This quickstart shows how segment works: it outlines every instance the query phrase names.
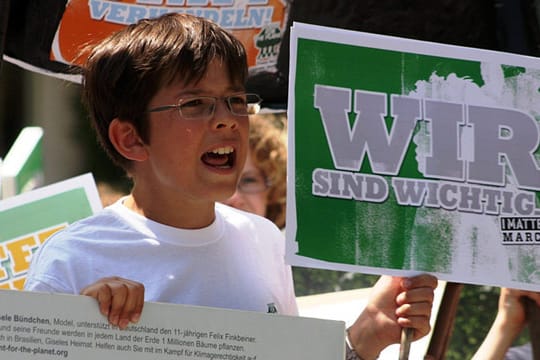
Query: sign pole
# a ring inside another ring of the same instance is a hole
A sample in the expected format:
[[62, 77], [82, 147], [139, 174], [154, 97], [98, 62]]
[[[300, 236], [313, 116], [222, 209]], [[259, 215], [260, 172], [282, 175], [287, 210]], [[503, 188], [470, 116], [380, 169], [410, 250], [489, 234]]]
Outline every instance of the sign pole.
[[410, 347], [412, 340], [413, 333], [413, 329], [411, 328], [403, 328], [401, 331], [401, 338], [399, 356], [399, 360], [408, 360], [409, 358]]
[[461, 292], [464, 285], [461, 283], [449, 282], [446, 284], [440, 307], [440, 309], [444, 309], [444, 311], [439, 311], [434, 325], [433, 332], [426, 356], [433, 359], [443, 359], [445, 356], [453, 329], [455, 320], [455, 317], [459, 303]]
[[9, 10], [10, 0], [0, 0], [0, 67], [1, 69], [3, 55], [4, 51], [6, 36], [8, 24]]

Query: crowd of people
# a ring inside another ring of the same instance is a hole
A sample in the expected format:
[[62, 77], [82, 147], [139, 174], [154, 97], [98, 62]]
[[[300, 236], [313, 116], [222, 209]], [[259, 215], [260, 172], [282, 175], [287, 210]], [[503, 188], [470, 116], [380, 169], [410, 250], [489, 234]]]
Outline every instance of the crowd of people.
[[[133, 183], [131, 192], [114, 201], [102, 211], [55, 234], [34, 254], [25, 286], [25, 290], [88, 295], [96, 299], [101, 312], [111, 324], [123, 329], [139, 320], [145, 300], [267, 312], [270, 304], [281, 314], [294, 315], [298, 314], [291, 267], [284, 262], [284, 239], [286, 188], [286, 149], [283, 130], [275, 127], [276, 118], [255, 115], [262, 100], [257, 95], [244, 92], [248, 73], [245, 50], [240, 41], [211, 21], [185, 14], [167, 14], [158, 18], [141, 20], [108, 37], [93, 48], [83, 69], [83, 96], [99, 141], [113, 162], [123, 168]], [[407, 278], [381, 276], [374, 286], [368, 304], [347, 332], [347, 359], [375, 359], [384, 348], [400, 341], [402, 327], [412, 329], [415, 341], [429, 333], [431, 310], [437, 279], [429, 273]], [[507, 336], [522, 328], [525, 321], [518, 297], [527, 295], [539, 302], [538, 294], [503, 290], [497, 320], [477, 355], [477, 359], [497, 359], [509, 346]]]

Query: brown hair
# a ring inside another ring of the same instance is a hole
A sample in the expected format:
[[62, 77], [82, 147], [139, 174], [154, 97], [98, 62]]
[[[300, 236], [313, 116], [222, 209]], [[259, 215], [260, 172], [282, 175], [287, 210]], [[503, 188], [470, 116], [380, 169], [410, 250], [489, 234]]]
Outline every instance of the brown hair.
[[251, 156], [255, 166], [263, 172], [270, 184], [268, 195], [268, 201], [266, 211], [266, 217], [272, 221], [280, 228], [285, 227], [286, 214], [285, 210], [286, 206], [286, 176], [287, 158], [286, 131], [284, 128], [284, 123], [279, 118], [273, 119], [271, 115], [255, 115], [250, 117], [250, 130], [249, 139]]
[[99, 141], [111, 159], [127, 171], [131, 162], [119, 154], [109, 140], [108, 129], [111, 122], [115, 118], [133, 123], [143, 141], [148, 142], [147, 107], [151, 99], [161, 87], [169, 85], [176, 80], [186, 84], [195, 83], [203, 77], [210, 63], [215, 59], [221, 59], [227, 66], [232, 83], [244, 86], [247, 76], [247, 62], [246, 53], [242, 43], [212, 21], [186, 14], [171, 13], [152, 19], [144, 19], [113, 34], [93, 48], [83, 68], [83, 99], [88, 109], [92, 123]]

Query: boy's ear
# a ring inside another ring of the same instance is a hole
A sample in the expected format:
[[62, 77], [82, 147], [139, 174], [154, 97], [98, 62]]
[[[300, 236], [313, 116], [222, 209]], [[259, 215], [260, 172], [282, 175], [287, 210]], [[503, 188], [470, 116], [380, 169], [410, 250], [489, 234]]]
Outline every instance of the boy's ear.
[[110, 124], [108, 133], [110, 141], [118, 152], [127, 159], [135, 161], [143, 161], [147, 159], [148, 155], [145, 144], [140, 137], [134, 125], [126, 121], [122, 121], [115, 117]]

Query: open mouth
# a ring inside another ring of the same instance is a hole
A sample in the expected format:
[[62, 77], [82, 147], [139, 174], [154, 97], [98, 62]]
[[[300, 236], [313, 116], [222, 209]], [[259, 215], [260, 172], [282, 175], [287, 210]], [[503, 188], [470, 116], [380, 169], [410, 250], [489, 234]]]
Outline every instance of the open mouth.
[[233, 147], [229, 146], [217, 148], [205, 153], [204, 153], [201, 159], [206, 165], [218, 168], [228, 169], [233, 167], [235, 158], [235, 152]]

